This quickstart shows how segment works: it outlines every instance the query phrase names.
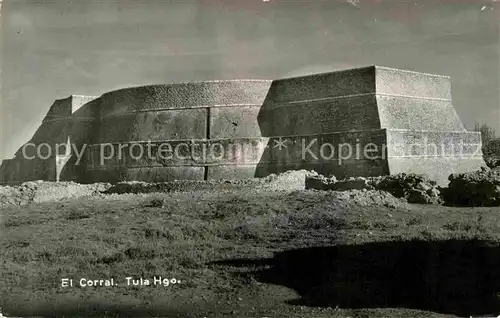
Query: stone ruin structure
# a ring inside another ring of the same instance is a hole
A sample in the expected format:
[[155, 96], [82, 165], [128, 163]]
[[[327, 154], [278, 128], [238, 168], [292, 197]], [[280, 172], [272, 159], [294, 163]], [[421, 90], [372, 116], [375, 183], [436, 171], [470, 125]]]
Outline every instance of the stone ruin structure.
[[265, 176], [290, 170], [306, 169], [341, 178], [355, 176], [377, 176], [404, 172], [426, 174], [443, 185], [447, 182], [448, 174], [476, 170], [485, 165], [482, 157], [480, 133], [466, 131], [452, 105], [450, 77], [375, 66], [276, 80], [232, 80], [133, 87], [106, 93], [99, 97], [73, 95], [66, 99], [56, 100], [31, 140], [16, 153], [14, 158], [2, 161], [0, 183], [9, 184], [32, 180], [74, 181], [82, 183], [134, 180], [155, 182], [177, 180], [238, 179]]

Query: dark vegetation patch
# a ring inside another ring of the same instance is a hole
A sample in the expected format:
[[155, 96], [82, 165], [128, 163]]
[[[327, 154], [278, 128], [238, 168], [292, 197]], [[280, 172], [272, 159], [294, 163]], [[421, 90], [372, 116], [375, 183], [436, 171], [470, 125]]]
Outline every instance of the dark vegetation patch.
[[500, 312], [500, 244], [478, 240], [462, 241], [458, 240], [432, 241], [411, 240], [402, 242], [381, 242], [356, 245], [342, 245], [296, 249], [276, 253], [272, 259], [236, 259], [216, 262], [212, 264], [248, 267], [255, 263], [260, 269], [245, 273], [263, 283], [282, 285], [295, 290], [300, 298], [289, 301], [291, 304], [311, 306], [351, 308], [412, 308], [462, 316], [477, 316]]
[[451, 175], [449, 178], [450, 181], [449, 186], [444, 193], [444, 197], [447, 204], [451, 205], [466, 206], [500, 206], [500, 169], [493, 169], [489, 170], [486, 169], [478, 171]]

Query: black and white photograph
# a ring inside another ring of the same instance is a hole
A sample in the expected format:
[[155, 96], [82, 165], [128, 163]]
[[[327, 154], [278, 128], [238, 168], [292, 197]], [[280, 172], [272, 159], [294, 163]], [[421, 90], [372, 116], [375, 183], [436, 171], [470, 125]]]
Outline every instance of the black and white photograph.
[[500, 0], [0, 0], [0, 317], [46, 317], [289, 318], [458, 318], [500, 318]]

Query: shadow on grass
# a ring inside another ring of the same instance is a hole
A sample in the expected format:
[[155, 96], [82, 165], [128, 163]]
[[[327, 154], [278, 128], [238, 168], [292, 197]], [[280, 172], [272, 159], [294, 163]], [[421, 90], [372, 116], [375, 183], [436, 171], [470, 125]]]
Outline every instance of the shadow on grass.
[[211, 264], [245, 267], [253, 266], [254, 271], [245, 273], [252, 276], [260, 282], [281, 285], [295, 290], [302, 298], [289, 302], [292, 304], [314, 306], [338, 306], [342, 308], [405, 308], [425, 310], [462, 316], [476, 316], [500, 312], [500, 244], [482, 241], [466, 241], [451, 240], [434, 242], [422, 241], [388, 242], [298, 249], [277, 253], [274, 258], [257, 260], [247, 259], [220, 261]]

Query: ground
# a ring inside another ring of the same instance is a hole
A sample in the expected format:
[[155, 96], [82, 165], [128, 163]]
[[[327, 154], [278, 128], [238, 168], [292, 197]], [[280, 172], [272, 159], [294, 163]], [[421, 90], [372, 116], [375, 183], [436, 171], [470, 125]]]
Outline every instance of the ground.
[[[137, 194], [112, 194], [60, 200], [56, 202], [31, 203], [27, 206], [0, 206], [2, 227], [0, 273], [0, 307], [3, 313], [15, 316], [51, 316], [266, 317], [445, 317], [491, 315], [500, 313], [500, 219], [498, 208], [467, 208], [409, 204], [376, 192], [329, 192], [305, 190], [262, 189], [253, 191], [243, 189]], [[114, 278], [117, 287], [61, 287], [62, 278], [72, 278], [76, 286], [81, 278], [96, 279]], [[181, 281], [167, 286], [127, 286], [125, 277], [152, 279], [155, 275]], [[360, 194], [376, 197], [369, 205], [354, 199]]]

